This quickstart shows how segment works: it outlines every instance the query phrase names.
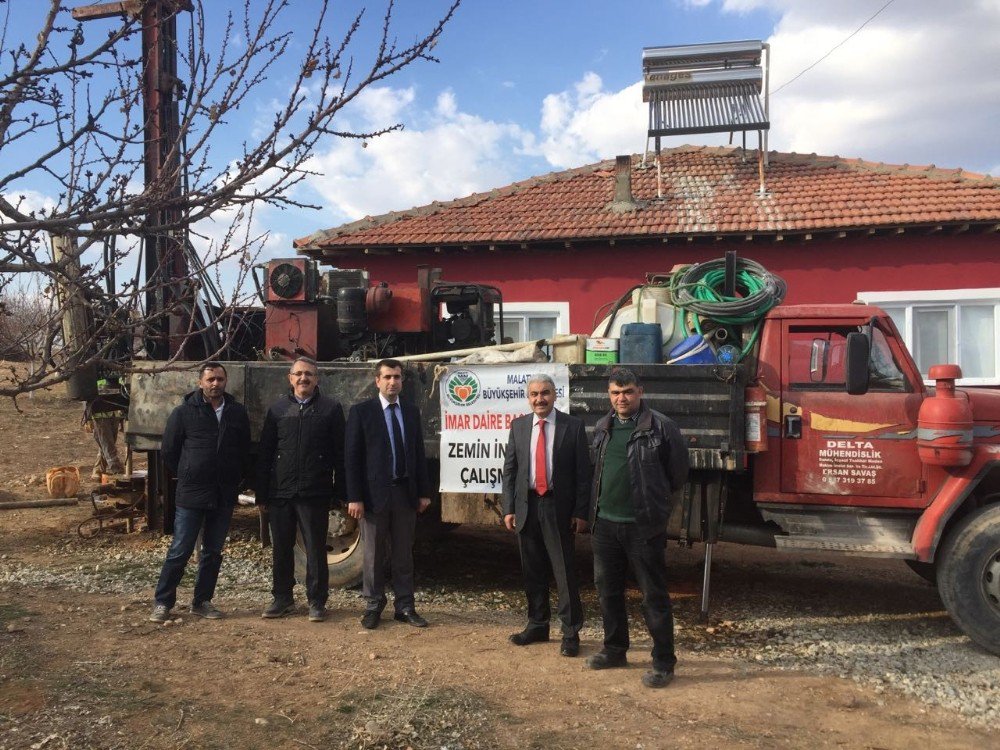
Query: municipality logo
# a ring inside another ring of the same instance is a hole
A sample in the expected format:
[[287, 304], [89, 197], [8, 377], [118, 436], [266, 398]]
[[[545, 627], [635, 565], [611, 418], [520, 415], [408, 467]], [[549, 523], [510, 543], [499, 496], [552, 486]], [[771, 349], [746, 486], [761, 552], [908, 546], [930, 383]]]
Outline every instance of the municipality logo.
[[452, 374], [446, 382], [446, 390], [448, 398], [452, 403], [458, 406], [467, 406], [472, 404], [480, 397], [481, 387], [478, 377], [470, 371], [461, 370]]

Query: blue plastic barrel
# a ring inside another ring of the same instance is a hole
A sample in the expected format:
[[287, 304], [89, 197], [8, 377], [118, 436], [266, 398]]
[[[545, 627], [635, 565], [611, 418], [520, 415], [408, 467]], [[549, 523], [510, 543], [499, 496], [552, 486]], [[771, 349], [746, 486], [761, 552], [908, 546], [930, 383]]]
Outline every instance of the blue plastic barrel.
[[662, 362], [662, 329], [659, 323], [631, 323], [621, 326], [619, 349], [619, 363], [650, 364]]
[[715, 354], [704, 337], [696, 334], [690, 336], [672, 348], [667, 357], [668, 363], [679, 364], [712, 364], [716, 362]]

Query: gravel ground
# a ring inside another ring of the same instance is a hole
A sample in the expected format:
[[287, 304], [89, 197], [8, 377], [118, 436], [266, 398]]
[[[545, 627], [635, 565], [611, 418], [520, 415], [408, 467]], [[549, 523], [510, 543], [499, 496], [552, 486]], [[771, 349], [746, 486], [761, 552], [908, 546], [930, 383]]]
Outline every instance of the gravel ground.
[[[992, 727], [1000, 720], [1000, 659], [971, 645], [944, 613], [935, 591], [897, 561], [844, 559], [826, 556], [819, 559], [722, 545], [717, 552], [713, 578], [713, 613], [709, 625], [698, 623], [699, 552], [669, 548], [681, 662], [686, 651], [776, 668], [839, 676], [873, 686], [876, 693], [895, 690], [959, 714], [972, 725]], [[110, 536], [90, 541], [71, 539], [37, 549], [53, 562], [47, 567], [30, 565], [10, 555], [0, 556], [0, 592], [10, 585], [47, 586], [82, 592], [122, 596], [123, 605], [144, 616], [169, 539], [163, 538], [136, 545], [132, 539]], [[510, 539], [499, 532], [468, 532], [463, 529], [448, 536], [434, 551], [433, 563], [421, 559], [431, 551], [418, 549], [417, 571], [428, 571], [418, 581], [417, 599], [421, 609], [440, 610], [455, 608], [493, 613], [512, 622], [522, 614], [523, 596], [518, 586], [516, 552]], [[228, 544], [219, 586], [221, 606], [233, 608], [261, 607], [269, 598], [270, 554], [245, 530], [237, 530]], [[591, 583], [585, 581], [587, 606], [590, 616], [583, 638], [599, 642], [600, 628]], [[361, 610], [357, 591], [334, 591], [330, 607]], [[496, 576], [473, 572], [485, 566], [495, 567]], [[580, 569], [585, 570], [590, 556], [581, 550]], [[643, 645], [642, 634], [633, 629], [636, 645]]]

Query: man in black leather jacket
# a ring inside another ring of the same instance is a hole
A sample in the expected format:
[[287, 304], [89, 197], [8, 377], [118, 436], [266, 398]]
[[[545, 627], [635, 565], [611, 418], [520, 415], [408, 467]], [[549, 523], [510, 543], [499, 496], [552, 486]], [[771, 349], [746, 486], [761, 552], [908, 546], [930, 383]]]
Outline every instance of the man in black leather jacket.
[[642, 677], [646, 687], [663, 687], [672, 680], [675, 663], [672, 609], [666, 582], [665, 544], [671, 494], [683, 485], [688, 475], [688, 453], [680, 431], [672, 420], [642, 403], [643, 389], [634, 372], [621, 367], [612, 372], [608, 389], [613, 410], [596, 424], [591, 448], [595, 466], [592, 488], [591, 518], [595, 575], [604, 628], [604, 648], [587, 661], [592, 670], [625, 666], [629, 640], [625, 595], [627, 570], [631, 566], [643, 595], [642, 612], [653, 640], [652, 669]]
[[191, 609], [191, 613], [208, 619], [221, 619], [222, 613], [212, 603], [222, 559], [222, 552], [240, 487], [249, 470], [250, 452], [250, 426], [246, 410], [232, 395], [225, 392], [227, 377], [225, 368], [218, 362], [207, 362], [201, 366], [198, 385], [170, 415], [162, 439], [162, 456], [165, 464], [177, 478], [173, 539], [167, 554], [156, 589], [154, 610], [149, 618], [151, 622], [166, 623], [176, 602], [176, 591], [200, 532], [202, 541]]
[[327, 539], [331, 500], [343, 501], [345, 497], [344, 444], [345, 418], [341, 404], [318, 391], [318, 367], [312, 359], [301, 357], [293, 362], [289, 374], [290, 392], [272, 404], [266, 415], [261, 434], [258, 466], [257, 503], [267, 505], [272, 544], [272, 602], [262, 613], [263, 618], [279, 618], [294, 611], [294, 548], [296, 529], [300, 531], [305, 544], [307, 561], [306, 586], [310, 622], [325, 621], [329, 586], [329, 572], [327, 560]]

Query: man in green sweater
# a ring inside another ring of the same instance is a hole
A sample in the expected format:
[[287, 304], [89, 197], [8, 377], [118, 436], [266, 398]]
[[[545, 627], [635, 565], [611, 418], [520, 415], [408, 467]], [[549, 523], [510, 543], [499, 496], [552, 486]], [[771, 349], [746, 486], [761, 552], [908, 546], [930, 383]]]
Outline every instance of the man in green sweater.
[[689, 469], [686, 445], [674, 421], [643, 403], [643, 388], [634, 372], [621, 367], [612, 371], [608, 389], [612, 410], [596, 424], [592, 445], [595, 469], [592, 487], [592, 517], [595, 581], [601, 606], [604, 632], [604, 648], [587, 661], [591, 669], [625, 667], [629, 638], [625, 596], [628, 567], [632, 568], [643, 595], [642, 612], [653, 641], [652, 668], [643, 677], [643, 684], [650, 688], [665, 687], [673, 678], [675, 663], [672, 609], [666, 582], [665, 546], [671, 494], [685, 483]]

